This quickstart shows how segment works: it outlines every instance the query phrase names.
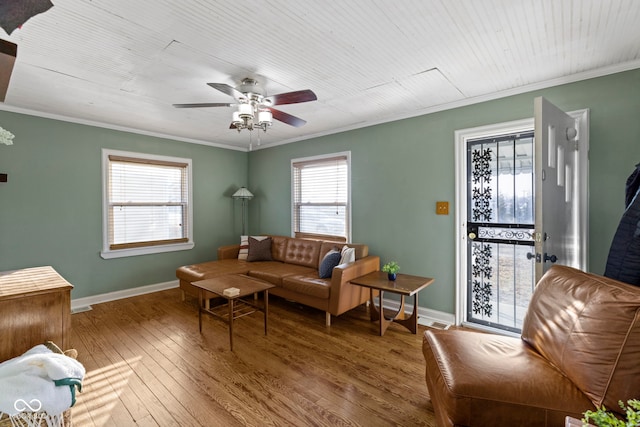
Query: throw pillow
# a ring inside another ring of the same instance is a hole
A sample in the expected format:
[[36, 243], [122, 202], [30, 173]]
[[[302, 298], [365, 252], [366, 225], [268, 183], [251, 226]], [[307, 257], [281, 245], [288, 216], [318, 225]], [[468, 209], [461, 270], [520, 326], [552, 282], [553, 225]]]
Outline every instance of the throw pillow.
[[331, 250], [324, 256], [320, 264], [319, 269], [319, 278], [331, 278], [333, 269], [335, 266], [339, 265], [341, 257], [341, 252], [335, 250]]
[[249, 245], [247, 261], [251, 262], [258, 261], [272, 261], [273, 259], [271, 253], [271, 245], [272, 241], [271, 237], [267, 237], [262, 239], [251, 237], [248, 238]]
[[240, 249], [238, 255], [238, 259], [241, 260], [246, 260], [248, 255], [249, 249], [249, 243], [248, 241], [249, 237], [251, 237], [257, 240], [263, 240], [267, 238], [268, 236], [241, 236], [240, 247]]
[[351, 263], [355, 261], [355, 248], [350, 248], [350, 247], [346, 245], [342, 247], [341, 255], [340, 264]]
[[245, 260], [247, 259], [249, 246], [248, 241], [248, 236], [241, 236], [240, 247], [240, 249], [238, 255], [238, 259], [241, 260]]

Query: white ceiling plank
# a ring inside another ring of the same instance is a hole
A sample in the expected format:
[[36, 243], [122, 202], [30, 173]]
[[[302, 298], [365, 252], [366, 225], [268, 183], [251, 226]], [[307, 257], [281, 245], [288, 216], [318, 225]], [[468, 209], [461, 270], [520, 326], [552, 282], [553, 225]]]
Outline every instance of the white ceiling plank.
[[276, 121], [260, 141], [263, 147], [435, 111], [554, 82], [636, 67], [640, 64], [640, 1], [634, 0], [387, 0], [355, 0], [347, 2], [319, 2], [311, 0], [181, 0], [55, 0], [53, 8], [30, 19], [19, 29], [1, 37], [18, 44], [18, 54], [3, 109], [21, 109], [89, 121], [247, 150], [249, 134], [228, 129], [233, 108], [176, 109], [172, 103], [209, 102], [235, 102], [232, 98], [205, 85], [210, 81], [235, 86], [243, 77], [256, 77], [270, 94], [311, 88], [319, 98], [315, 102], [277, 107], [308, 122], [298, 129]]

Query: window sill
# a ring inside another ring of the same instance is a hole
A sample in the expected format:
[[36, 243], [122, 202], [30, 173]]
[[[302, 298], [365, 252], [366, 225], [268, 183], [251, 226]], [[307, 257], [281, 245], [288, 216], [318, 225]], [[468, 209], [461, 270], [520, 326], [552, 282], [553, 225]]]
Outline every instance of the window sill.
[[160, 253], [179, 251], [188, 250], [192, 249], [195, 245], [192, 241], [187, 243], [173, 244], [169, 245], [153, 246], [126, 249], [112, 250], [107, 249], [100, 252], [100, 256], [104, 259], [109, 259], [127, 257]]

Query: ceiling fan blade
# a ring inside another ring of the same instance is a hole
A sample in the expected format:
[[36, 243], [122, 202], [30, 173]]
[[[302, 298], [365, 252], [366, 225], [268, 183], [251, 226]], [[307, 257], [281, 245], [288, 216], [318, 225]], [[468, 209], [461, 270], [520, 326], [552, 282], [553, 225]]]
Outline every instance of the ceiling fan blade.
[[267, 108], [271, 111], [273, 118], [280, 121], [295, 127], [300, 127], [307, 123], [302, 119], [284, 112], [282, 111], [271, 108]]
[[223, 83], [207, 83], [209, 86], [237, 99], [242, 99], [246, 98], [244, 94], [233, 87]]
[[188, 103], [186, 104], [172, 104], [174, 107], [179, 108], [192, 108], [213, 107], [228, 107], [236, 104], [224, 103]]
[[292, 104], [313, 101], [317, 100], [317, 97], [313, 91], [309, 90], [301, 90], [297, 91], [268, 96], [267, 99], [271, 101], [271, 105], [275, 105]]

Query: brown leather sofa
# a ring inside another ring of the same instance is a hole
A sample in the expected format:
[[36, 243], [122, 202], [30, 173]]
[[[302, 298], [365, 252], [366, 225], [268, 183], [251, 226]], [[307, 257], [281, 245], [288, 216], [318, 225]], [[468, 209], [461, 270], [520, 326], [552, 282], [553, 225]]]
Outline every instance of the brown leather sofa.
[[640, 288], [600, 276], [563, 266], [553, 266], [537, 284], [524, 321], [520, 339], [460, 329], [425, 331], [422, 350], [426, 361], [426, 381], [439, 426], [564, 426], [566, 415], [581, 419], [584, 411], [605, 405], [608, 410], [621, 411], [617, 401], [640, 398]]
[[[330, 325], [332, 315], [337, 316], [368, 301], [370, 290], [350, 283], [351, 279], [379, 270], [379, 256], [368, 255], [368, 246], [363, 244], [347, 244], [355, 250], [355, 262], [342, 264], [334, 268], [330, 278], [320, 278], [318, 270], [324, 255], [332, 249], [344, 246], [335, 242], [278, 236], [268, 236], [272, 238], [271, 251], [272, 261], [257, 261], [253, 262], [238, 259], [240, 244], [219, 247], [218, 252], [218, 260], [179, 267], [176, 272], [184, 300], [185, 293], [196, 296], [197, 290], [191, 283], [200, 280], [231, 274], [246, 274], [272, 283], [276, 287], [269, 290], [270, 294], [282, 297], [326, 312], [326, 326]], [[216, 295], [206, 294], [207, 301]]]

